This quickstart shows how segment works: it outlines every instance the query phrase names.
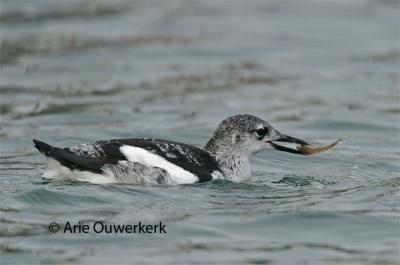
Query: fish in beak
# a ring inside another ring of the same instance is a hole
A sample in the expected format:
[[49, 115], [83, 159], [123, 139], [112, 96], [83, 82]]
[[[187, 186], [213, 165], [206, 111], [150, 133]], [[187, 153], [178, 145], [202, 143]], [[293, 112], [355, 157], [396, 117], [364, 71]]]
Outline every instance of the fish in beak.
[[[271, 140], [267, 142], [271, 144], [271, 146], [277, 150], [296, 154], [307, 155], [312, 155], [327, 151], [328, 150], [334, 147], [340, 143], [341, 139], [336, 140], [336, 141], [331, 144], [324, 146], [319, 147], [315, 147], [303, 140], [299, 139], [286, 135], [278, 133], [278, 134], [275, 140]], [[280, 145], [275, 142], [293, 143], [298, 145], [299, 146], [295, 149], [291, 148], [281, 145]]]

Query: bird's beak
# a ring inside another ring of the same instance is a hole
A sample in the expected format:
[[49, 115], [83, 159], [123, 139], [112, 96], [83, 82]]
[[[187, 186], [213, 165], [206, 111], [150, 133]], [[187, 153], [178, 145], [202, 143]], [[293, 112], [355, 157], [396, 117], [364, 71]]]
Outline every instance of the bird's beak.
[[303, 146], [306, 145], [310, 145], [310, 144], [302, 140], [286, 135], [277, 132], [276, 137], [274, 140], [271, 140], [267, 142], [271, 144], [271, 146], [277, 150], [281, 151], [290, 152], [288, 153], [302, 154], [299, 150], [290, 148], [280, 145], [274, 142], [278, 142], [293, 143], [298, 144]]

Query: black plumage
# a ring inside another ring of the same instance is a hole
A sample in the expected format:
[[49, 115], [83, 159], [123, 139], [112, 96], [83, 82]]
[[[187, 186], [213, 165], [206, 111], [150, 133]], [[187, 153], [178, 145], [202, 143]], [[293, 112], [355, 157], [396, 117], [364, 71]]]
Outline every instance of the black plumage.
[[38, 140], [33, 140], [36, 147], [41, 153], [58, 161], [62, 165], [67, 167], [72, 170], [79, 170], [88, 171], [101, 174], [104, 167], [108, 165], [114, 165], [121, 161], [126, 161], [127, 157], [120, 151], [121, 146], [132, 146], [141, 148], [161, 157], [170, 162], [197, 176], [199, 182], [203, 182], [212, 180], [211, 172], [220, 171], [218, 164], [214, 158], [206, 151], [202, 148], [187, 144], [164, 140], [146, 139], [115, 139], [106, 141], [99, 141], [92, 144], [88, 144], [71, 148], [62, 148], [54, 147]]

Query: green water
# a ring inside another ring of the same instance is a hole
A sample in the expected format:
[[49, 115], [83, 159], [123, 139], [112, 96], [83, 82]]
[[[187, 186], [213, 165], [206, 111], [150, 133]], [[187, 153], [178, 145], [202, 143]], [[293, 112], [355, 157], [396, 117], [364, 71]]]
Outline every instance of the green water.
[[[399, 264], [400, 216], [399, 191], [400, 183], [399, 6], [398, 1], [330, 1], [326, 2], [290, 1], [190, 1], [0, 1], [1, 80], [0, 85], [1, 113], [0, 264], [364, 264]], [[44, 168], [44, 158], [33, 148], [31, 138], [37, 138], [59, 147], [110, 138], [153, 137], [204, 145], [220, 120], [237, 113], [250, 113], [266, 119], [282, 132], [314, 143], [325, 144], [342, 137], [344, 142], [332, 151], [317, 156], [307, 157], [274, 151], [261, 152], [252, 158], [252, 178], [244, 183], [221, 181], [194, 185], [168, 186], [94, 185], [82, 183], [43, 183], [40, 178]], [[107, 224], [164, 223], [167, 227], [167, 234], [77, 234], [49, 233], [48, 226], [52, 221], [91, 224], [99, 220]]]

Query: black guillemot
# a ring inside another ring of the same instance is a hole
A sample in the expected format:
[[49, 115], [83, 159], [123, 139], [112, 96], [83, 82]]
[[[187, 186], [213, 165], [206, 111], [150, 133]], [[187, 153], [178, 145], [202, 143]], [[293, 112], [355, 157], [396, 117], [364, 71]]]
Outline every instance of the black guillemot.
[[208, 143], [203, 147], [165, 140], [151, 139], [118, 139], [98, 141], [66, 148], [58, 148], [37, 140], [33, 140], [35, 146], [47, 159], [48, 170], [43, 175], [43, 179], [50, 180], [59, 180], [64, 179], [94, 183], [163, 184], [184, 184], [209, 181], [217, 179], [224, 179], [238, 182], [250, 177], [250, 171], [249, 156], [255, 152], [270, 148], [291, 152], [292, 149], [281, 148], [273, 142], [285, 142], [308, 145], [305, 141], [282, 134], [275, 129], [267, 122], [254, 116], [246, 114], [242, 114], [227, 118], [220, 123]]

